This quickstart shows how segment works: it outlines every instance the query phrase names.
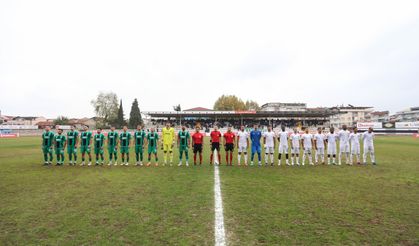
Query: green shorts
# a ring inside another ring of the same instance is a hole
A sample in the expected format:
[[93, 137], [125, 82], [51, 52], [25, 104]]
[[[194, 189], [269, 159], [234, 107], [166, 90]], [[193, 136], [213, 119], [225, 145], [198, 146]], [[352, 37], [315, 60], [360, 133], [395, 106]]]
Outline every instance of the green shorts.
[[122, 154], [126, 153], [127, 155], [129, 152], [129, 147], [127, 146], [121, 146], [120, 153]]
[[152, 154], [157, 154], [157, 148], [155, 147], [149, 147], [148, 150], [148, 154], [154, 153]]
[[186, 146], [179, 146], [179, 150], [180, 154], [182, 152], [188, 152], [188, 147]]
[[46, 154], [51, 154], [52, 152], [52, 148], [47, 146], [43, 146], [42, 149], [43, 153]]
[[91, 151], [90, 146], [81, 146], [80, 149], [82, 154], [85, 153], [91, 154], [90, 153]]
[[136, 154], [141, 153], [143, 153], [143, 146], [139, 145], [137, 146], [136, 144], [135, 148], [135, 152]]
[[114, 145], [110, 145], [109, 144], [108, 149], [109, 154], [117, 154], [117, 147]]
[[62, 148], [55, 148], [55, 152], [57, 155], [60, 154], [64, 154], [64, 149]]
[[104, 152], [103, 148], [94, 148], [94, 153], [97, 154], [103, 154]]
[[77, 148], [73, 146], [69, 146], [68, 148], [67, 146], [67, 153], [70, 154], [77, 154]]

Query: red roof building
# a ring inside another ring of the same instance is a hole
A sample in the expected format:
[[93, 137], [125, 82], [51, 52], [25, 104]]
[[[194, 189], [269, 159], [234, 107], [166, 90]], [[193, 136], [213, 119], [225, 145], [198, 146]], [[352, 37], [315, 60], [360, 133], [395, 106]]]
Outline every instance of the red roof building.
[[193, 108], [184, 110], [182, 111], [212, 111], [214, 110], [202, 107], [197, 107]]

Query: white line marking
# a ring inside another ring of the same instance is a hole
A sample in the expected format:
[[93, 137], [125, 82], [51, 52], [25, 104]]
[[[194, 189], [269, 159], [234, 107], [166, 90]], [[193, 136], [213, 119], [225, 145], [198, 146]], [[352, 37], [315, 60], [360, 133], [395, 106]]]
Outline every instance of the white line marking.
[[219, 173], [219, 169], [217, 164], [214, 164], [214, 185], [215, 207], [215, 245], [218, 246], [222, 246], [226, 245], [225, 231], [224, 224], [223, 209], [222, 200], [221, 189]]

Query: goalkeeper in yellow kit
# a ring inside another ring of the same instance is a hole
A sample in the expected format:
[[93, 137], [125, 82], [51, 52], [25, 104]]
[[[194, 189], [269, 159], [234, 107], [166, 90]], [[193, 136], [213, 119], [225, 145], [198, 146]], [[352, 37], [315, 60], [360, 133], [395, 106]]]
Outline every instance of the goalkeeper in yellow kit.
[[169, 122], [167, 122], [165, 127], [162, 130], [162, 145], [164, 156], [164, 165], [168, 164], [167, 163], [167, 156], [170, 155], [170, 166], [172, 166], [173, 162], [173, 148], [175, 140], [175, 135], [174, 128], [171, 127]]

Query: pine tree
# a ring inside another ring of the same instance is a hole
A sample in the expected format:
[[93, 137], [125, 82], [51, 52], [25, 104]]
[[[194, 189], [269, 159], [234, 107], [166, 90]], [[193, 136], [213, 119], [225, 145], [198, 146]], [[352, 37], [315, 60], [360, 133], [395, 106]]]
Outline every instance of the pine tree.
[[133, 103], [132, 104], [129, 121], [129, 127], [132, 129], [134, 129], [138, 126], [136, 125], [142, 124], [142, 119], [137, 99], [134, 99]]
[[116, 124], [118, 128], [122, 128], [126, 123], [124, 119], [124, 115], [122, 103], [122, 98], [120, 101], [120, 106], [119, 104], [117, 119]]

